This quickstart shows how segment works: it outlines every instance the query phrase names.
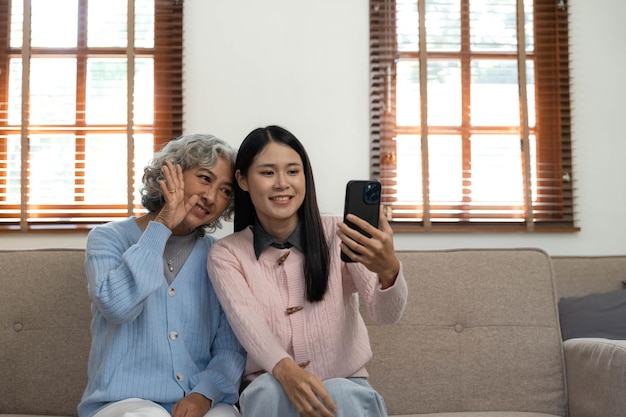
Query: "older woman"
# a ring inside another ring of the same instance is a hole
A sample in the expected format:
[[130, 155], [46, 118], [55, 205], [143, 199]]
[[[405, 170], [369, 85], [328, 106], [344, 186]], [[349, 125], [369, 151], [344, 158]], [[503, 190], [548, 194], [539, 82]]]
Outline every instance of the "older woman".
[[149, 212], [142, 216], [109, 223], [93, 229], [88, 236], [85, 261], [89, 295], [92, 301], [92, 343], [88, 367], [88, 383], [78, 408], [79, 417], [149, 416], [166, 417], [227, 417], [240, 416], [234, 405], [238, 400], [238, 389], [245, 361], [244, 353], [223, 313], [206, 271], [207, 254], [216, 238], [206, 233], [221, 227], [221, 219], [229, 219], [233, 209], [233, 169], [236, 151], [226, 143], [212, 135], [185, 135], [170, 142], [157, 153], [143, 172], [142, 203]]

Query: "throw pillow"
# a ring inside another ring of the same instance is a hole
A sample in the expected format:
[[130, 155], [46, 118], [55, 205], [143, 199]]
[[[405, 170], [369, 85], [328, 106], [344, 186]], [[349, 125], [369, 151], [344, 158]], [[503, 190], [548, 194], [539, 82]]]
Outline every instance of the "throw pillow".
[[563, 340], [575, 338], [591, 337], [611, 339], [626, 339], [626, 291], [620, 290], [604, 293], [597, 293], [579, 297], [568, 297], [560, 299], [558, 306]]

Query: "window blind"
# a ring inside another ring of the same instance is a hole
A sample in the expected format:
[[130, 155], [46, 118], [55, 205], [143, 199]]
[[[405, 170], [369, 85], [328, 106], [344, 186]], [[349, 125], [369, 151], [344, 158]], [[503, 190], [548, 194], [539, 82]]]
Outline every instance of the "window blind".
[[571, 140], [568, 14], [566, 2], [557, 0], [370, 0], [370, 91], [371, 175], [383, 184], [383, 200], [388, 218], [396, 231], [575, 231]]
[[143, 169], [157, 146], [182, 134], [183, 107], [182, 98], [182, 0], [0, 0], [0, 125], [0, 231], [83, 230], [98, 224], [144, 212], [138, 193]]

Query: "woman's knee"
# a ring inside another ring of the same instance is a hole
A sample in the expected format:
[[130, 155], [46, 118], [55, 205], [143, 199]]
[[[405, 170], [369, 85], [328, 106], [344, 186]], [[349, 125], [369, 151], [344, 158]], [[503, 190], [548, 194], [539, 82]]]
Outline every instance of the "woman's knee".
[[240, 395], [240, 403], [242, 411], [246, 410], [246, 406], [254, 406], [254, 408], [259, 408], [263, 406], [273, 406], [288, 399], [280, 383], [270, 374], [266, 373], [258, 377], [247, 386]]
[[382, 396], [372, 388], [365, 378], [336, 378], [323, 381], [331, 397], [337, 406], [339, 417], [357, 415], [367, 417], [383, 417], [387, 416], [386, 407]]
[[166, 409], [154, 402], [147, 400], [136, 398], [131, 398], [107, 404], [107, 406], [97, 412], [93, 417], [170, 417], [170, 415]]

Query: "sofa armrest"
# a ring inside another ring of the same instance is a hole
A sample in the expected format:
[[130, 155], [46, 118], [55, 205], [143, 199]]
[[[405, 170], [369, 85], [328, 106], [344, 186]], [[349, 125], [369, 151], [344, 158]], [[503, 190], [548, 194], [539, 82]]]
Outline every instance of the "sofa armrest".
[[597, 338], [577, 338], [565, 340], [564, 345], [564, 352], [566, 367], [568, 397], [570, 417], [601, 417], [621, 415], [626, 408], [626, 357], [626, 340], [613, 340]]

